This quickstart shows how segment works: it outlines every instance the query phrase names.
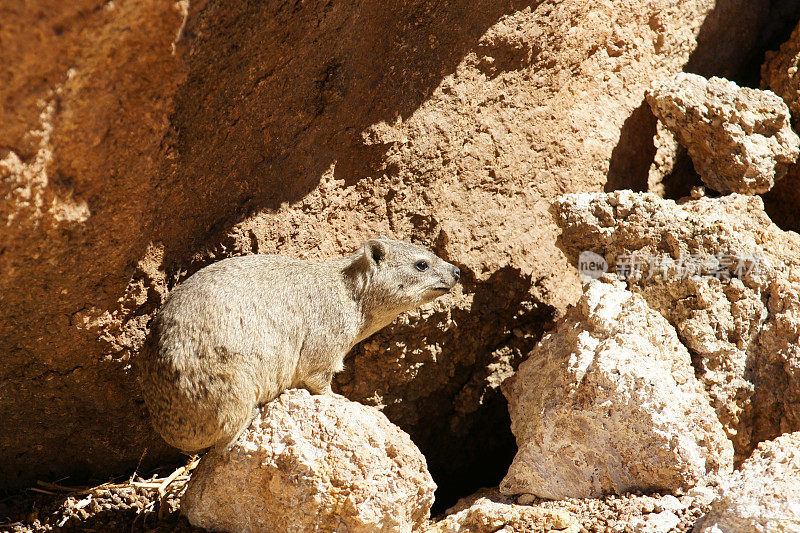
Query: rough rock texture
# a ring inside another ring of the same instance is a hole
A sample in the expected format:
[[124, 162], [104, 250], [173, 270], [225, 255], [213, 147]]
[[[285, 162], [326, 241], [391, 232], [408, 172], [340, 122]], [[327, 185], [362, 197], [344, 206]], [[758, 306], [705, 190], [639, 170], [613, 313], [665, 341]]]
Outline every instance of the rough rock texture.
[[193, 473], [181, 503], [181, 509], [193, 525], [214, 530], [235, 531], [339, 531], [360, 532], [416, 530], [427, 522], [436, 486], [427, 469], [425, 458], [407, 435], [375, 409], [340, 398], [312, 395], [304, 390], [290, 390], [263, 408], [253, 424], [244, 431], [228, 452], [208, 452]]
[[489, 498], [482, 497], [476, 499], [462, 510], [452, 509], [448, 511], [448, 516], [424, 530], [425, 533], [484, 533], [502, 531], [510, 533], [541, 532], [548, 532], [557, 531], [565, 533], [577, 533], [582, 528], [576, 519], [567, 512], [513, 504], [494, 501]]
[[384, 234], [429, 245], [464, 271], [465, 288], [422, 321], [412, 313], [356, 351], [336, 389], [355, 399], [385, 406], [387, 416], [408, 431], [428, 456], [431, 470], [461, 489], [485, 467], [492, 477], [514, 452], [498, 382], [531, 349], [554, 312], [576, 298], [580, 289], [555, 244], [557, 231], [547, 211], [551, 198], [568, 191], [623, 187], [646, 176], [652, 157], [649, 135], [656, 125], [641, 96], [651, 82], [690, 67], [696, 72], [732, 75], [768, 21], [770, 1], [638, 0], [451, 1], [157, 2], [31, 0], [4, 3], [0, 33], [0, 206], [6, 230], [0, 233], [0, 486], [9, 487], [71, 475], [103, 477], [136, 466], [146, 448], [142, 469], [171, 455], [149, 427], [130, 366], [146, 332], [148, 322], [174, 284], [213, 259], [258, 251], [313, 258], [343, 254], [371, 235]]
[[733, 82], [715, 77], [709, 79], [690, 73], [680, 73], [673, 78], [657, 81], [647, 92], [647, 100], [656, 116], [676, 135], [680, 143], [686, 147], [700, 176], [709, 187], [723, 193], [735, 192], [746, 194], [763, 193], [771, 189], [775, 181], [783, 177], [800, 154], [800, 139], [791, 127], [789, 110], [781, 98], [772, 92], [740, 87]]
[[786, 176], [775, 184], [775, 187], [763, 196], [765, 210], [773, 222], [781, 228], [788, 231], [800, 232], [800, 209], [796, 209], [800, 202], [800, 164], [791, 166]]
[[[716, 495], [716, 489], [706, 486], [696, 486], [678, 498], [672, 494], [642, 493], [611, 494], [598, 498], [570, 498], [562, 500], [543, 500], [527, 493], [516, 498], [503, 495], [497, 487], [483, 488], [470, 495], [460, 499], [444, 516], [437, 517], [431, 527], [434, 532], [446, 527], [450, 530], [486, 533], [501, 531], [520, 532], [541, 531], [550, 526], [552, 531], [558, 531], [555, 526], [564, 525], [564, 532], [571, 531], [576, 522], [580, 531], [598, 532], [611, 531], [649, 531], [653, 533], [671, 523], [669, 533], [680, 533], [690, 531], [698, 518], [707, 513]], [[524, 527], [531, 523], [523, 520], [535, 520], [536, 528]], [[673, 516], [678, 518], [677, 525]]]
[[758, 442], [776, 437], [784, 432], [800, 429], [800, 251], [800, 235], [779, 230], [764, 213], [760, 198], [734, 194], [714, 199], [700, 198], [680, 205], [653, 195], [621, 191], [607, 194], [569, 194], [554, 202], [554, 214], [563, 231], [559, 243], [575, 262], [581, 251], [591, 250], [605, 258], [610, 270], [625, 275], [629, 290], [640, 294], [674, 326], [683, 344], [689, 349], [698, 378], [702, 381], [741, 461]]
[[762, 442], [736, 473], [722, 484], [719, 496], [712, 504], [709, 513], [699, 520], [694, 529], [695, 533], [795, 533], [800, 531], [800, 433], [785, 434], [774, 441]]
[[626, 290], [623, 283], [596, 280], [589, 283], [585, 293], [551, 334], [547, 335], [504, 387], [519, 450], [499, 489], [505, 494], [530, 493], [543, 498], [592, 497], [611, 492], [674, 490], [692, 486], [705, 477], [732, 471], [733, 449], [700, 384], [695, 378], [688, 351], [680, 342], [672, 326], [641, 297]]
[[[652, 524], [655, 516], [667, 512], [679, 517], [680, 521], [669, 533], [685, 533], [691, 530], [698, 518], [706, 513], [717, 492], [705, 487], [701, 488], [711, 493], [711, 498], [694, 496], [701, 487], [695, 487], [682, 496], [647, 494], [610, 495], [595, 499], [540, 500], [533, 497], [523, 504], [500, 494], [497, 488], [483, 489], [460, 500], [454, 508], [448, 510], [448, 515], [435, 518], [436, 522], [422, 528], [442, 526], [460, 528], [461, 532], [479, 533], [516, 532], [529, 533], [542, 531], [548, 522], [552, 527], [566, 523], [566, 529], [553, 531], [570, 532], [576, 522], [580, 531], [597, 532], [631, 532], [639, 523]], [[186, 518], [173, 510], [178, 508], [174, 490], [168, 492], [165, 503], [155, 488], [143, 489], [123, 482], [111, 488], [92, 491], [91, 497], [82, 494], [67, 496], [29, 493], [5, 500], [0, 508], [0, 516], [5, 516], [4, 524], [12, 523], [10, 533], [43, 533], [55, 531], [163, 531], [171, 533], [198, 533], [203, 530], [191, 526]], [[478, 499], [489, 499], [493, 504], [483, 502], [470, 512], [460, 515], [459, 521], [447, 517], [472, 507]], [[501, 519], [505, 522], [498, 528], [482, 528], [482, 524], [496, 525]], [[157, 486], [164, 478], [152, 480]], [[160, 505], [165, 511], [153, 512]]]
[[794, 30], [788, 40], [776, 51], [767, 52], [764, 62], [761, 68], [761, 88], [771, 90], [783, 99], [791, 112], [793, 125], [797, 126], [800, 122], [800, 72], [797, 71], [800, 67], [800, 24]]
[[631, 524], [631, 528], [634, 533], [669, 533], [674, 530], [680, 524], [680, 520], [676, 514], [668, 510], [657, 513], [652, 513], [635, 521]]
[[[790, 110], [795, 131], [800, 130], [800, 75], [797, 70], [800, 65], [800, 25], [797, 26], [789, 38], [777, 51], [767, 53], [765, 61], [761, 68], [761, 88], [771, 90], [783, 98]], [[775, 188], [764, 196], [765, 208], [774, 222], [785, 230], [800, 231], [800, 212], [797, 208], [800, 203], [800, 165], [796, 164], [790, 168], [786, 177], [776, 184]]]

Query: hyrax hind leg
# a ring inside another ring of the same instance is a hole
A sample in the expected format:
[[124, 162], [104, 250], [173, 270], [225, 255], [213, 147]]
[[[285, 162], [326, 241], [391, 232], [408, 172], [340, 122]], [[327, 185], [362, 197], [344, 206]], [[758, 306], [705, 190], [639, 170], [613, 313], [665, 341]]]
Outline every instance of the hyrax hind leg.
[[344, 397], [333, 392], [331, 386], [334, 373], [333, 371], [326, 371], [313, 374], [305, 378], [303, 386], [313, 394], [318, 395], [326, 395], [342, 398]]
[[259, 406], [250, 406], [243, 404], [237, 405], [235, 409], [231, 409], [227, 416], [221, 417], [220, 421], [221, 425], [217, 442], [214, 446], [215, 451], [227, 451], [236, 441], [244, 430], [248, 428], [259, 413]]

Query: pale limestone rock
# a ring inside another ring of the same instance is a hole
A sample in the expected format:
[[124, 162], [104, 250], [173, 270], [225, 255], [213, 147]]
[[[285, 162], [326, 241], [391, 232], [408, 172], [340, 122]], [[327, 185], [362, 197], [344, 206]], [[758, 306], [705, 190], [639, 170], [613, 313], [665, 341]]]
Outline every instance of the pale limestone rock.
[[495, 503], [510, 505], [516, 503], [520, 505], [529, 505], [537, 499], [534, 495], [526, 495], [532, 497], [528, 503], [521, 503], [515, 500], [514, 496], [508, 496], [503, 494], [499, 491], [499, 487], [483, 487], [473, 493], [463, 497], [459, 498], [457, 502], [446, 510], [446, 515], [452, 515], [469, 508], [479, 500], [483, 498], [490, 500]]
[[731, 471], [733, 449], [700, 384], [694, 376], [689, 354], [668, 322], [658, 313], [649, 308], [644, 298], [626, 290], [621, 282], [597, 280], [588, 284], [581, 300], [565, 316], [554, 331], [542, 340], [504, 388], [519, 450], [499, 489], [505, 494], [532, 493], [544, 498], [595, 497], [608, 492], [671, 490], [689, 487], [708, 475]]
[[575, 263], [581, 251], [591, 250], [605, 258], [611, 271], [625, 275], [629, 289], [644, 296], [649, 305], [669, 320], [692, 355], [695, 367], [737, 452], [737, 461], [746, 458], [757, 443], [800, 428], [800, 235], [779, 230], [764, 213], [761, 198], [734, 194], [719, 198], [701, 198], [679, 205], [651, 194], [619, 191], [611, 193], [569, 194], [557, 199], [552, 208], [562, 232], [559, 244]]
[[687, 493], [687, 497], [691, 498], [692, 502], [700, 506], [710, 505], [710, 504], [717, 496], [717, 490], [712, 487], [700, 485], [692, 488]]
[[696, 522], [694, 533], [800, 533], [800, 432], [782, 435], [773, 441], [762, 442], [755, 451], [729, 479], [722, 484], [719, 497], [714, 501], [708, 514]]
[[310, 395], [306, 390], [290, 390], [262, 408], [261, 413], [227, 452], [208, 452], [193, 474], [181, 503], [182, 511], [193, 525], [210, 529], [234, 532], [255, 530], [296, 532], [321, 531], [369, 532], [378, 531], [411, 531], [426, 525], [436, 486], [428, 472], [425, 459], [407, 435], [376, 409], [335, 397]]
[[564, 533], [577, 533], [581, 527], [580, 523], [567, 511], [551, 509], [506, 503], [502, 498], [484, 497], [479, 497], [461, 510], [453, 511], [442, 520], [433, 524], [426, 529], [424, 533], [485, 533], [499, 531], [511, 533], [558, 531]]
[[678, 498], [670, 494], [660, 496], [654, 503], [654, 512], [659, 513], [665, 511], [669, 511], [673, 512], [682, 510], [685, 506]]
[[674, 530], [675, 527], [679, 525], [680, 519], [672, 512], [667, 510], [656, 513], [651, 513], [633, 521], [632, 526], [633, 533], [668, 533]]
[[789, 111], [784, 101], [773, 92], [741, 87], [730, 81], [714, 77], [707, 79], [696, 74], [679, 73], [675, 77], [657, 82], [646, 93], [647, 100], [656, 116], [674, 133], [681, 144], [686, 147], [697, 171], [708, 186], [722, 193], [736, 192], [747, 194], [761, 194], [771, 189], [775, 181], [783, 177], [800, 154], [800, 139], [791, 128]]

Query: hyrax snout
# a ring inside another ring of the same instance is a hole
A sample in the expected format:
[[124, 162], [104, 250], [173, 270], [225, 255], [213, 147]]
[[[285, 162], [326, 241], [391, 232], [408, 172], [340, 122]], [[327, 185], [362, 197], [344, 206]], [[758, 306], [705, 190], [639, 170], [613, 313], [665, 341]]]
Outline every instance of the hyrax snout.
[[225, 259], [201, 269], [176, 288], [156, 316], [139, 358], [142, 389], [155, 428], [169, 444], [191, 453], [211, 446], [226, 447], [249, 424], [257, 408], [289, 388], [302, 387], [316, 394], [330, 394], [333, 375], [342, 370], [345, 355], [354, 345], [390, 323], [396, 316], [445, 294], [460, 280], [460, 270], [422, 247], [395, 240], [383, 238], [367, 241], [358, 251], [346, 257], [318, 263], [271, 255], [255, 255]]

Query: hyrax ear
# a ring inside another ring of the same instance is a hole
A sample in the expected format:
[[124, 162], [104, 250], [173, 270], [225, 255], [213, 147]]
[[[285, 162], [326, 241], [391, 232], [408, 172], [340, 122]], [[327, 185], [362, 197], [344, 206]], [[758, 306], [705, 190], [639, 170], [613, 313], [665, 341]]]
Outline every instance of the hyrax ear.
[[385, 244], [379, 240], [375, 239], [372, 239], [364, 243], [364, 251], [365, 257], [370, 265], [371, 267], [376, 267], [384, 261], [386, 253]]

